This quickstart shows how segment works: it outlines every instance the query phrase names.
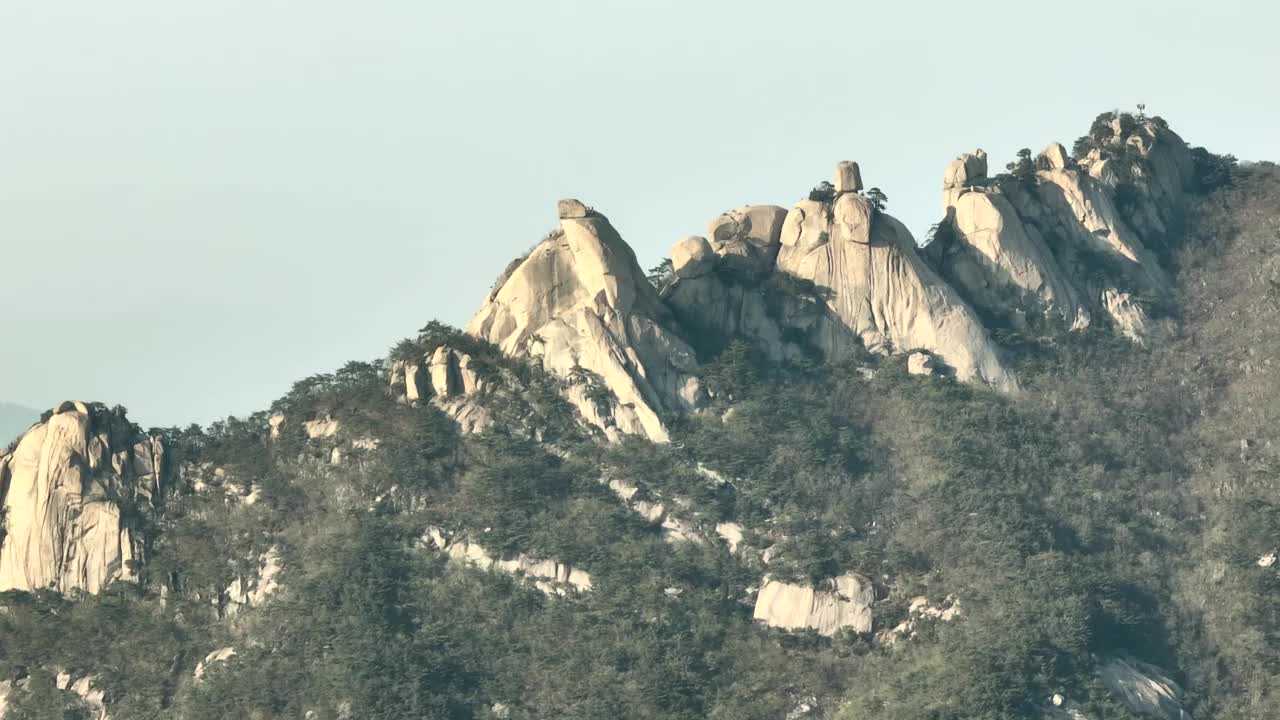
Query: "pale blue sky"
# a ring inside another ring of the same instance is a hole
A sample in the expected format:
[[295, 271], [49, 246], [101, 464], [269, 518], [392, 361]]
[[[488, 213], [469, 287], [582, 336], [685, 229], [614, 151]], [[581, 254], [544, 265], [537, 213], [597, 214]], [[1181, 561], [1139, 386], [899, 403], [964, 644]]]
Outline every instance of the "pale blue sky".
[[433, 317], [464, 325], [503, 266], [553, 226], [555, 199], [575, 195], [608, 214], [648, 267], [723, 209], [749, 203], [792, 204], [843, 159], [859, 160], [866, 181], [887, 191], [890, 210], [919, 233], [938, 215], [942, 169], [954, 155], [981, 145], [1002, 162], [1019, 148], [1075, 139], [1098, 111], [1144, 102], [1192, 142], [1249, 159], [1280, 159], [1278, 12], [1272, 3], [1233, 0], [1145, 2], [673, 2], [477, 2], [278, 0], [64, 2], [0, 3], [0, 398], [42, 408], [69, 397], [125, 404], [144, 425], [200, 422], [262, 408], [300, 377], [378, 355]]

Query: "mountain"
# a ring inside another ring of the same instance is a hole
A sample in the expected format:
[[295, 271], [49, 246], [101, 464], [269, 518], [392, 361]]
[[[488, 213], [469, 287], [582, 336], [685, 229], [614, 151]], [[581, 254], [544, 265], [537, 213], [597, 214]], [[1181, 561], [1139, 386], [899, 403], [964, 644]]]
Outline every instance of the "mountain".
[[201, 428], [142, 430], [102, 403], [62, 402], [1, 457], [0, 717], [189, 718], [871, 718], [1268, 718], [1280, 716], [1280, 531], [1276, 355], [1280, 166], [1245, 164], [1189, 146], [1159, 118], [1104, 112], [1074, 145], [1023, 151], [996, 174], [980, 149], [946, 163], [939, 221], [923, 246], [888, 211], [887, 196], [850, 160], [794, 202], [715, 212], [704, 234], [677, 239], [668, 261], [647, 273], [603, 212], [573, 198], [558, 203], [558, 228], [507, 267], [464, 331], [433, 321], [379, 358], [301, 380], [268, 409]]
[[17, 404], [0, 401], [0, 442], [7, 442], [7, 439], [15, 439], [29, 429], [40, 417], [40, 412]]

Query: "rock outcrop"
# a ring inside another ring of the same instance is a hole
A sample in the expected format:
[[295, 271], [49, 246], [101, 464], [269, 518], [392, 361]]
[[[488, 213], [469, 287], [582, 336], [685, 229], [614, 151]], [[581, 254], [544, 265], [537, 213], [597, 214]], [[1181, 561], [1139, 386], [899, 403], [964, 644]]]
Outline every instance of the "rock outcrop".
[[710, 239], [710, 246], [722, 265], [731, 270], [750, 275], [766, 274], [773, 271], [775, 259], [780, 247], [780, 234], [786, 215], [785, 208], [769, 205], [759, 205], [739, 208], [725, 212], [710, 222], [707, 229]]
[[944, 190], [944, 207], [948, 207], [954, 204], [956, 198], [964, 192], [973, 187], [986, 186], [988, 179], [988, 156], [984, 150], [979, 149], [972, 153], [964, 154], [954, 160], [947, 166], [944, 176], [943, 186]]
[[58, 406], [22, 437], [12, 452], [0, 452], [0, 503], [4, 516], [3, 534], [0, 538], [0, 590], [77, 590], [96, 594], [112, 581], [134, 577], [133, 563], [140, 561], [141, 543], [129, 518], [128, 508], [148, 507], [157, 500], [168, 479], [164, 443], [157, 437], [145, 435], [121, 414], [98, 404], [67, 402]]
[[193, 679], [197, 684], [202, 681], [210, 668], [217, 664], [224, 663], [234, 657], [237, 653], [234, 647], [222, 647], [209, 652], [197, 665], [193, 673]]
[[[90, 720], [111, 720], [105, 704], [106, 691], [97, 685], [98, 678], [93, 675], [87, 675], [76, 678], [70, 673], [65, 671], [58, 671], [54, 673], [54, 686], [56, 690], [78, 696], [74, 717]], [[0, 720], [9, 717], [10, 704], [17, 694], [28, 692], [31, 678], [24, 677], [15, 681], [0, 681]]]
[[754, 619], [769, 626], [789, 630], [811, 629], [824, 636], [831, 636], [845, 628], [860, 633], [870, 632], [872, 625], [872, 605], [875, 599], [874, 588], [869, 579], [854, 573], [832, 578], [827, 588], [817, 589], [808, 586], [793, 584], [767, 578], [758, 593], [753, 615]]
[[337, 433], [340, 427], [340, 422], [332, 417], [329, 413], [306, 421], [303, 424], [304, 431], [308, 439], [317, 439], [334, 437]]
[[430, 527], [422, 539], [427, 545], [445, 553], [450, 560], [485, 571], [498, 572], [525, 579], [543, 594], [563, 596], [571, 592], [586, 592], [592, 590], [592, 580], [589, 573], [556, 560], [540, 560], [520, 553], [510, 557], [496, 557], [480, 545], [464, 537], [451, 537], [440, 528]]
[[1026, 195], [1015, 195], [1020, 210], [1041, 226], [1041, 231], [1109, 260], [1127, 279], [1143, 288], [1167, 293], [1170, 281], [1158, 262], [1119, 211], [1109, 189], [1086, 172], [1078, 169], [1063, 168], [1042, 171], [1037, 174], [1039, 182], [1036, 188], [1037, 206], [1029, 202]]
[[1194, 165], [1183, 140], [1154, 120], [1135, 121], [1132, 127], [1118, 117], [1112, 123], [1110, 138], [1093, 136], [1098, 145], [1085, 158], [1073, 159], [1061, 144], [1051, 143], [1028, 165], [1021, 166], [1015, 174], [987, 178], [985, 153], [964, 154], [949, 165], [944, 176], [943, 204], [946, 217], [925, 254], [942, 275], [974, 305], [1018, 328], [1028, 316], [1057, 318], [1072, 331], [1088, 327], [1094, 317], [1109, 317], [1116, 331], [1141, 344], [1147, 333], [1146, 311], [1131, 299], [1139, 292], [1157, 298], [1168, 294], [1171, 282], [1148, 243], [1161, 243], [1167, 228], [1179, 218], [1184, 193], [1195, 187]]
[[[963, 173], [970, 186], [950, 187], [944, 190], [945, 211], [952, 232], [941, 234], [929, 251], [942, 275], [976, 305], [995, 315], [1006, 316], [1017, 311], [1056, 315], [1074, 330], [1087, 327], [1090, 321], [1090, 311], [1038, 230], [1023, 221], [1009, 200], [1002, 193], [989, 191], [984, 162], [975, 164]], [[955, 165], [965, 163], [962, 158], [948, 168], [948, 179], [957, 176]]]
[[[1000, 360], [999, 351], [973, 309], [917, 254], [917, 245], [908, 230], [895, 219], [875, 208], [867, 198], [851, 193], [841, 194], [831, 203], [814, 200], [801, 201], [789, 213], [783, 229], [777, 269], [816, 286], [826, 311], [873, 353], [923, 349], [951, 367], [961, 382], [981, 382], [1003, 391], [1016, 391], [1017, 382]], [[840, 347], [821, 347], [827, 356], [839, 356]]]
[[907, 618], [892, 628], [878, 632], [875, 637], [877, 644], [888, 646], [896, 645], [899, 640], [905, 638], [916, 638], [917, 630], [921, 623], [932, 621], [952, 622], [962, 617], [963, 611], [959, 600], [952, 596], [948, 596], [938, 605], [931, 604], [926, 596], [915, 596], [910, 601]]
[[[824, 348], [839, 344], [842, 352], [855, 348], [858, 340], [826, 319], [815, 296], [796, 291], [776, 270], [776, 258], [781, 246], [781, 231], [788, 211], [778, 206], [747, 206], [722, 213], [708, 224], [710, 257], [702, 253], [698, 272], [682, 272], [676, 261], [676, 279], [661, 295], [687, 337], [698, 340], [700, 350], [711, 354], [735, 338], [745, 338], [774, 363], [802, 357], [805, 349], [795, 341], [801, 335], [825, 338]], [[673, 262], [686, 254], [687, 238], [672, 247]]]
[[97, 676], [88, 675], [77, 678], [65, 671], [57, 674], [55, 680], [55, 687], [60, 690], [73, 693], [79, 697], [84, 709], [88, 711], [90, 720], [111, 720], [105, 704], [106, 696], [105, 690], [97, 686]]
[[[633, 511], [650, 523], [661, 527], [664, 541], [674, 543], [688, 542], [701, 545], [707, 538], [700, 530], [695, 521], [674, 515], [671, 511], [672, 506], [687, 510], [689, 503], [687, 499], [678, 497], [672, 498], [670, 503], [659, 498], [647, 499], [636, 498], [640, 489], [624, 480], [602, 478], [601, 481]], [[736, 550], [737, 544], [742, 538], [742, 527], [735, 523], [721, 523], [716, 526], [716, 533], [731, 544], [731, 551]], [[700, 513], [693, 512], [695, 517]]]
[[475, 360], [471, 355], [447, 346], [441, 346], [419, 358], [395, 360], [391, 363], [388, 380], [390, 393], [400, 401], [409, 403], [430, 402], [456, 421], [464, 433], [478, 433], [492, 425], [492, 415], [481, 399], [489, 385]]
[[695, 410], [703, 395], [696, 376], [697, 365], [693, 350], [677, 333], [670, 314], [638, 264], [634, 254], [604, 216], [592, 211], [580, 214], [577, 201], [561, 202], [560, 229], [537, 246], [492, 293], [467, 327], [467, 333], [495, 344], [505, 353], [538, 359], [546, 370], [566, 380], [588, 373], [610, 394], [606, 400], [590, 383], [569, 383], [565, 394], [586, 419], [615, 439], [626, 432], [661, 442], [669, 439], [664, 415]]
[[907, 369], [909, 375], [930, 376], [937, 374], [933, 358], [929, 354], [921, 352], [912, 352], [907, 359]]
[[744, 541], [745, 529], [741, 524], [736, 522], [721, 522], [716, 524], [715, 529], [716, 534], [727, 543], [731, 554], [736, 554], [739, 546]]
[[1115, 658], [1103, 665], [1099, 671], [1101, 678], [1111, 692], [1136, 714], [1161, 720], [1191, 720], [1191, 716], [1184, 708], [1182, 702], [1183, 689], [1175, 682], [1166, 676], [1160, 668], [1136, 660]]
[[716, 266], [716, 255], [706, 238], [699, 236], [689, 236], [679, 241], [672, 247], [671, 256], [673, 267], [673, 272], [677, 278], [685, 279], [699, 277], [707, 274]]
[[222, 594], [222, 611], [225, 616], [234, 616], [244, 609], [260, 607], [266, 603], [270, 596], [279, 590], [279, 573], [284, 569], [278, 547], [271, 547], [258, 558], [258, 570], [253, 577], [237, 577]]

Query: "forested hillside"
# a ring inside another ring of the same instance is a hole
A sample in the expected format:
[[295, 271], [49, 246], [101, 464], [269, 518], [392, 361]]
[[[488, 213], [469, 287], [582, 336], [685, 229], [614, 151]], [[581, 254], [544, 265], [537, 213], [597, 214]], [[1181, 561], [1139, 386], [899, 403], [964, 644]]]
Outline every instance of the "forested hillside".
[[[1133, 290], [1146, 328], [1138, 339], [1103, 321], [1069, 331], [1060, 320], [1012, 321], [979, 308], [1017, 392], [1003, 392], [917, 367], [917, 354], [809, 350], [771, 357], [748, 332], [701, 333], [689, 342], [704, 400], [695, 412], [663, 414], [664, 443], [625, 433], [612, 379], [575, 365], [568, 379], [470, 334], [433, 322], [380, 358], [300, 381], [269, 409], [202, 428], [102, 431], [112, 449], [162, 442], [166, 455], [149, 463], [157, 494], [106, 488], [142, 549], [125, 563], [133, 577], [92, 594], [72, 585], [0, 593], [0, 710], [4, 718], [292, 718], [382, 720], [405, 718], [901, 719], [1182, 717], [1257, 720], [1280, 717], [1280, 452], [1275, 431], [1280, 412], [1280, 165], [1235, 163], [1199, 150], [1198, 187], [1149, 249], [1170, 275], [1168, 292]], [[791, 627], [760, 607], [764, 592], [803, 593], [814, 614]], [[88, 406], [52, 416], [82, 415], [92, 428], [123, 421], [123, 409]], [[1015, 160], [1000, 183], [1036, 183]], [[1111, 269], [1101, 262], [1089, 287], [1109, 288]], [[857, 620], [813, 619], [822, 603]]]

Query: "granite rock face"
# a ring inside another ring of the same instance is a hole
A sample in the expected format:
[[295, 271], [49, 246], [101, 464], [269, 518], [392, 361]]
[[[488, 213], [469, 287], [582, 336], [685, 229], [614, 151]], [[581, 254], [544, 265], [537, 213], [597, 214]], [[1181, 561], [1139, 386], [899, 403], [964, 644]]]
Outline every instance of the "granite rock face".
[[134, 578], [133, 563], [141, 561], [141, 541], [128, 517], [127, 506], [146, 508], [159, 501], [162, 488], [169, 480], [164, 442], [143, 433], [120, 413], [98, 404], [66, 402], [56, 407], [22, 437], [12, 452], [0, 452], [0, 497], [5, 519], [0, 549], [0, 590], [52, 590], [97, 593], [113, 581]]
[[[932, 269], [918, 253], [916, 241], [899, 221], [873, 207], [869, 200], [856, 194], [843, 194], [830, 204], [812, 200], [802, 201], [790, 211], [782, 233], [778, 270], [815, 286], [828, 315], [859, 339], [863, 347], [874, 353], [922, 349], [951, 367], [960, 381], [982, 383], [1002, 391], [1017, 391], [1017, 382], [1003, 364], [998, 350], [976, 313], [962, 297]], [[839, 348], [823, 348], [827, 357], [839, 354]]]

